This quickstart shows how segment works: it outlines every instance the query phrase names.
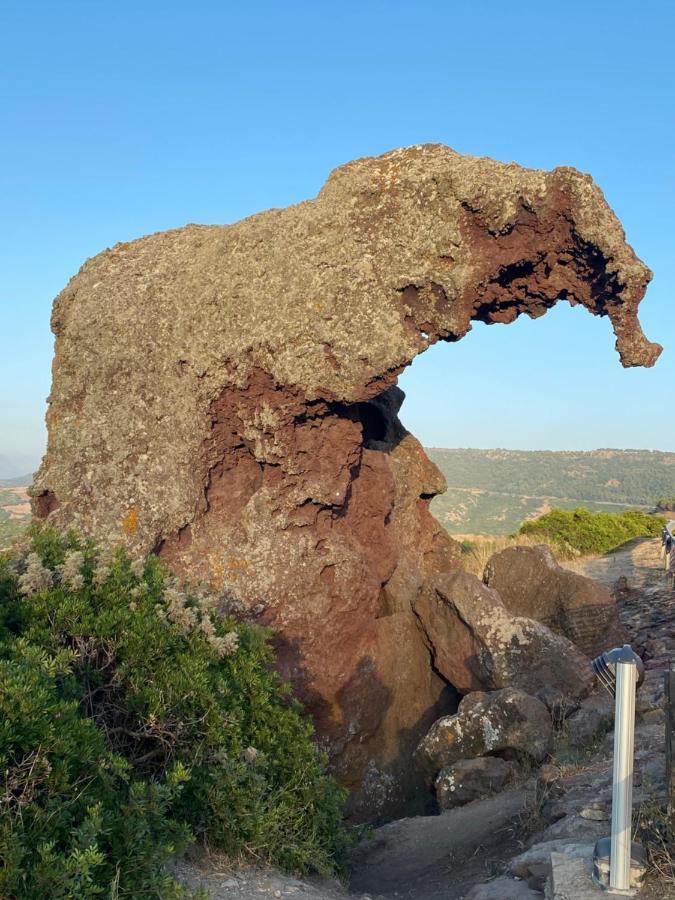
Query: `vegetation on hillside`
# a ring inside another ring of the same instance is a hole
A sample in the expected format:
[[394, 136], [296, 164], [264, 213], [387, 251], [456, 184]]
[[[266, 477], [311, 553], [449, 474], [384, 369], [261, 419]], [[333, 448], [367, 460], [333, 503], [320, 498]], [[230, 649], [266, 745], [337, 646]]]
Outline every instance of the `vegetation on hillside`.
[[448, 491], [432, 501], [432, 512], [452, 534], [509, 534], [517, 530], [524, 520], [543, 514], [553, 507], [571, 509], [584, 506], [595, 512], [613, 512], [632, 507], [643, 507], [646, 511], [654, 508], [656, 497], [675, 496], [675, 453], [633, 450], [561, 451], [525, 451], [465, 449], [429, 449], [429, 456], [443, 472], [448, 484]]
[[521, 526], [519, 534], [530, 538], [537, 537], [549, 543], [562, 555], [587, 554], [599, 554], [609, 552], [632, 538], [647, 536], [654, 537], [659, 535], [666, 520], [662, 517], [649, 515], [641, 511], [633, 510], [620, 513], [594, 513], [583, 507], [572, 510], [555, 509], [536, 519], [526, 522]]
[[656, 502], [655, 507], [657, 511], [675, 511], [675, 495], [671, 496], [663, 497], [658, 498]]
[[186, 894], [163, 869], [167, 860], [198, 837], [234, 856], [244, 854], [297, 871], [332, 872], [345, 841], [341, 790], [325, 772], [325, 759], [314, 745], [311, 726], [272, 667], [273, 660], [265, 630], [222, 618], [205, 592], [183, 593], [154, 558], [133, 560], [123, 551], [103, 552], [71, 532], [64, 536], [44, 527], [18, 557], [0, 556], [0, 776], [3, 780], [0, 810], [0, 896], [8, 898], [175, 898]]
[[26, 489], [31, 481], [31, 477], [20, 479], [0, 479], [0, 550], [8, 548], [14, 540], [18, 537], [27, 529], [30, 519], [30, 513]]
[[18, 537], [25, 532], [28, 526], [28, 517], [22, 518], [17, 518], [13, 517], [3, 509], [0, 509], [0, 551], [8, 549], [11, 545]]

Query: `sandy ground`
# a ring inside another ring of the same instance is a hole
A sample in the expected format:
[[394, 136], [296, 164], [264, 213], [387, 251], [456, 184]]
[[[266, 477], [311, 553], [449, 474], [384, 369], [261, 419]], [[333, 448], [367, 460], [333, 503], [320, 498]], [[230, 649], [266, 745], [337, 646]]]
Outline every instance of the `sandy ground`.
[[18, 486], [20, 487], [3, 488], [2, 491], [15, 495], [18, 502], [4, 505], [0, 507], [9, 513], [10, 517], [20, 519], [29, 516], [31, 511], [29, 499], [26, 486]]

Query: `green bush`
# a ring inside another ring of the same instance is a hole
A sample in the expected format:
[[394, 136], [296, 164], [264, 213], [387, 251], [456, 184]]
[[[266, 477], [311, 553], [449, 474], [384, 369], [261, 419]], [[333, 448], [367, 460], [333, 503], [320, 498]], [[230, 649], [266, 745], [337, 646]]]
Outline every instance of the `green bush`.
[[649, 515], [641, 511], [631, 510], [620, 513], [593, 513], [582, 507], [572, 510], [555, 509], [538, 518], [524, 523], [520, 529], [520, 534], [538, 536], [554, 545], [562, 555], [585, 554], [596, 554], [609, 552], [632, 538], [646, 536], [658, 536], [665, 521], [663, 517]]
[[0, 754], [5, 780], [5, 802], [0, 804], [0, 896], [10, 898], [117, 896], [170, 898], [184, 895], [163, 872], [163, 863], [196, 836], [233, 855], [246, 853], [293, 870], [331, 872], [345, 843], [341, 791], [325, 771], [325, 760], [313, 743], [311, 726], [272, 667], [273, 659], [265, 630], [222, 618], [205, 592], [182, 593], [155, 558], [133, 560], [122, 550], [103, 554], [75, 534], [60, 535], [50, 528], [34, 532], [29, 552], [19, 561], [0, 560]]

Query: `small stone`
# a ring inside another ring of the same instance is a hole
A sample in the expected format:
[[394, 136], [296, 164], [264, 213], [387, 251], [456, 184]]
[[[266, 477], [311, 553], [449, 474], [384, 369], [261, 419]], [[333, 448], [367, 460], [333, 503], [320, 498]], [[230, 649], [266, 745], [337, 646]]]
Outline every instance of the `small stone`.
[[582, 818], [593, 821], [608, 821], [611, 817], [611, 810], [606, 804], [598, 803], [594, 803], [579, 810], [579, 814]]
[[525, 879], [536, 873], [540, 873], [542, 867], [549, 867], [551, 852], [563, 852], [569, 856], [592, 860], [594, 846], [592, 842], [583, 843], [564, 838], [535, 844], [530, 848], [512, 859], [509, 865], [510, 870], [513, 875]]
[[660, 725], [665, 724], [665, 712], [661, 709], [652, 709], [643, 714], [642, 721], [645, 725]]

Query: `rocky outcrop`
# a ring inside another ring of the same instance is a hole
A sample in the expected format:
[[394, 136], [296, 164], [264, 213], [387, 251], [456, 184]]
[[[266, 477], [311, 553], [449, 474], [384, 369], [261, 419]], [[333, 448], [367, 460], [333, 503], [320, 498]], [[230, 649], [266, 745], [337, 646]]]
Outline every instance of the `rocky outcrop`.
[[506, 751], [513, 751], [530, 757], [540, 763], [552, 748], [553, 728], [551, 718], [543, 703], [522, 691], [511, 687], [489, 693], [475, 692], [463, 697], [456, 714], [443, 717], [436, 721], [420, 743], [415, 754], [417, 765], [427, 778], [435, 779], [441, 770], [458, 761]]
[[462, 693], [475, 690], [491, 690], [513, 686], [533, 694], [549, 690], [553, 686], [557, 695], [575, 700], [587, 694], [594, 680], [590, 661], [567, 639], [535, 620], [513, 615], [507, 610], [499, 594], [469, 573], [457, 572], [438, 575], [428, 580], [414, 601], [414, 606], [436, 670]]
[[413, 796], [408, 754], [430, 722], [449, 707], [448, 685], [433, 670], [410, 604], [427, 576], [456, 567], [456, 547], [429, 514], [429, 499], [444, 487], [442, 478], [398, 420], [397, 376], [417, 355], [439, 340], [453, 342], [467, 334], [473, 321], [507, 323], [524, 313], [536, 319], [561, 298], [611, 319], [623, 365], [653, 365], [660, 349], [643, 336], [636, 313], [651, 274], [626, 243], [620, 224], [589, 177], [567, 168], [543, 172], [462, 156], [443, 146], [429, 144], [356, 161], [334, 171], [316, 199], [282, 210], [271, 210], [230, 226], [190, 226], [117, 245], [88, 261], [55, 301], [52, 320], [56, 343], [48, 418], [49, 447], [33, 489], [34, 516], [62, 525], [75, 525], [102, 541], [125, 540], [135, 552], [157, 552], [181, 578], [207, 581], [232, 610], [275, 626], [282, 669], [310, 710], [342, 781], [353, 790], [353, 811], [365, 815], [389, 815]]
[[609, 590], [604, 585], [559, 566], [547, 544], [533, 547], [521, 546], [506, 549], [492, 556], [486, 567], [484, 578], [486, 584], [497, 591], [508, 610], [513, 614], [538, 620], [575, 643], [591, 659], [607, 649], [624, 643], [626, 634], [619, 622], [616, 604]]

